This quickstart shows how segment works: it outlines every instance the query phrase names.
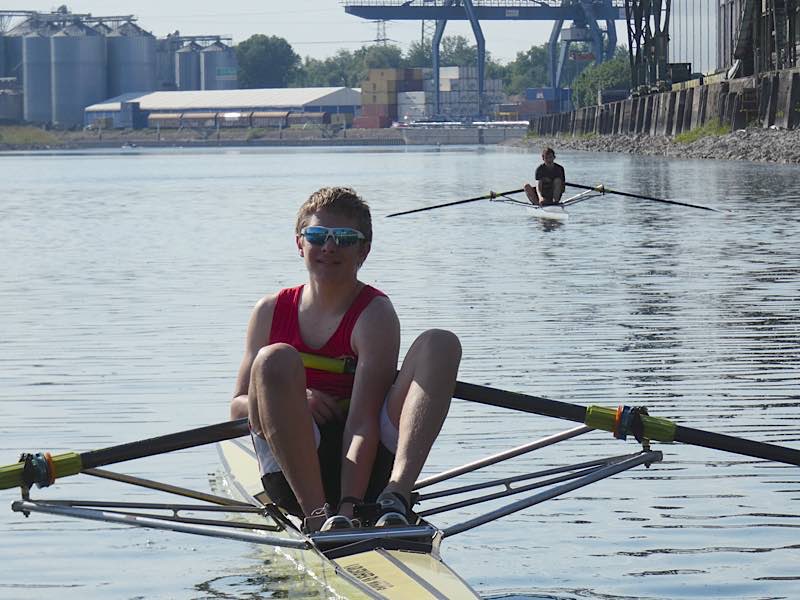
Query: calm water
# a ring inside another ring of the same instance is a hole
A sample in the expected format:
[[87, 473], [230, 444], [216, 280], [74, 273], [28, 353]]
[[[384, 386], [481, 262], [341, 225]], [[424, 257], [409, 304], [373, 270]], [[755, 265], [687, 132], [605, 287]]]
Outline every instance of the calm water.
[[[373, 204], [376, 240], [362, 276], [391, 295], [403, 323], [404, 349], [420, 331], [436, 325], [457, 331], [465, 348], [460, 379], [582, 404], [646, 404], [651, 412], [688, 425], [800, 448], [800, 236], [800, 168], [561, 152], [570, 181], [728, 208], [721, 214], [606, 196], [574, 206], [566, 225], [545, 225], [519, 207], [482, 202], [392, 219], [382, 218], [390, 212], [522, 187], [537, 155], [507, 148], [167, 151], [0, 155], [0, 464], [13, 462], [23, 450], [86, 450], [225, 420], [250, 308], [262, 294], [303, 280], [304, 268], [293, 247], [293, 217], [298, 204], [320, 185], [351, 184]], [[800, 582], [800, 470], [703, 449], [662, 445], [664, 460], [445, 541], [443, 557], [487, 597], [608, 598], [796, 598]], [[35, 599], [320, 597], [307, 583], [271, 562], [271, 555], [247, 545], [35, 515], [27, 520], [9, 509], [18, 492], [1, 491], [0, 501], [0, 599]], [[428, 474], [568, 428], [573, 424], [457, 402], [425, 470]], [[211, 447], [114, 467], [121, 471], [207, 490], [219, 466]], [[549, 465], [636, 450], [634, 445], [598, 433], [495, 467], [487, 478], [521, 473]], [[150, 499], [153, 494], [78, 476], [34, 495], [52, 498]], [[467, 509], [438, 523], [454, 523], [477, 512]]]

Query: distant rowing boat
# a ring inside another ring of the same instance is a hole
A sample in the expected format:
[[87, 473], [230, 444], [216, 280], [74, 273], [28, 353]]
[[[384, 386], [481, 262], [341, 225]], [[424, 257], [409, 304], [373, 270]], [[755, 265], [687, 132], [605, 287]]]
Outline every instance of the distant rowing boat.
[[566, 221], [570, 217], [566, 207], [603, 194], [602, 186], [598, 186], [597, 188], [584, 191], [569, 198], [557, 204], [541, 206], [517, 200], [506, 195], [500, 194], [493, 197], [491, 201], [504, 203], [526, 207], [533, 216], [545, 220]]

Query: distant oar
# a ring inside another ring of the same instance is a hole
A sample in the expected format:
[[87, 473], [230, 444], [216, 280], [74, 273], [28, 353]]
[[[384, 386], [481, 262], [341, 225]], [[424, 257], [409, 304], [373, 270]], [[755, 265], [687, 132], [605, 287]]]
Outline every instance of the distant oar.
[[225, 422], [148, 439], [80, 453], [71, 452], [50, 456], [49, 453], [32, 455], [27, 461], [0, 467], [0, 489], [5, 489], [24, 486], [29, 487], [35, 483], [40, 487], [45, 487], [57, 479], [77, 474], [89, 469], [145, 457], [157, 455], [243, 436], [248, 434], [249, 426], [247, 417], [238, 420]]
[[[568, 420], [582, 423], [590, 427], [614, 432], [617, 409], [613, 409], [595, 406], [586, 407], [574, 404], [461, 382], [457, 382], [454, 397], [478, 403]], [[722, 451], [794, 465], [800, 466], [800, 450], [706, 431], [677, 425], [666, 419], [642, 415], [644, 437], [653, 440], [667, 442], [675, 441]]]
[[581, 189], [598, 191], [610, 194], [663, 203], [694, 208], [716, 212], [725, 212], [714, 208], [706, 206], [659, 198], [655, 197], [624, 192], [607, 188], [603, 185], [589, 186], [567, 182], [565, 185]]
[[424, 207], [390, 214], [386, 217], [392, 217], [404, 215], [431, 210], [451, 206], [474, 202], [482, 200], [491, 199], [501, 196], [514, 194], [523, 192], [525, 189], [519, 189], [503, 192], [491, 192], [485, 195], [473, 198]]

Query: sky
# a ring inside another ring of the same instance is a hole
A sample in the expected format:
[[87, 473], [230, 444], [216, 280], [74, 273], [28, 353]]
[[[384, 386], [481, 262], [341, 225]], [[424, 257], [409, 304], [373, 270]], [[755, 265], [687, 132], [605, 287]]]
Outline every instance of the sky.
[[[377, 24], [345, 13], [343, 4], [338, 0], [233, 0], [218, 1], [191, 0], [74, 0], [66, 4], [73, 13], [90, 13], [94, 16], [133, 14], [141, 27], [160, 37], [178, 29], [182, 35], [230, 35], [236, 44], [257, 33], [284, 37], [301, 57], [328, 58], [341, 48], [353, 50], [374, 42], [377, 31]], [[493, 58], [504, 63], [514, 60], [518, 53], [547, 42], [553, 25], [552, 21], [485, 21], [481, 23], [487, 49]], [[421, 21], [391, 21], [386, 24], [386, 37], [405, 51], [421, 37]], [[0, 10], [32, 10], [48, 12], [59, 6], [58, 2], [0, 0]], [[474, 43], [474, 37], [467, 21], [449, 21], [444, 35], [462, 35]], [[627, 41], [624, 22], [618, 21], [617, 28], [619, 44]]]

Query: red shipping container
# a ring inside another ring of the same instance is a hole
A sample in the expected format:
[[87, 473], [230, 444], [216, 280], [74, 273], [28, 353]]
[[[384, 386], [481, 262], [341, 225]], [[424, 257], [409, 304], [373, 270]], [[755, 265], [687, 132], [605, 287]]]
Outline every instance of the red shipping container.
[[386, 128], [391, 127], [392, 121], [389, 117], [375, 116], [361, 116], [354, 118], [352, 126], [354, 128], [374, 129], [381, 128]]
[[396, 119], [398, 115], [398, 108], [397, 104], [363, 104], [361, 108], [361, 114], [365, 116], [373, 116], [386, 117]]

